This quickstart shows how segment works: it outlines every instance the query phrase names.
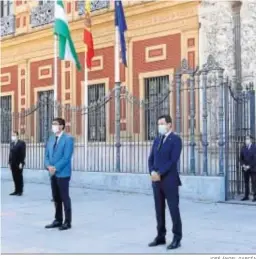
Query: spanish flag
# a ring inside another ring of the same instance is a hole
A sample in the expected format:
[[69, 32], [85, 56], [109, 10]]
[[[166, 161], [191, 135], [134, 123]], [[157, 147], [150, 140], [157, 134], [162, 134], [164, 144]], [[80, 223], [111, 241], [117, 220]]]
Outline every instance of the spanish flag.
[[91, 9], [91, 2], [90, 0], [86, 0], [85, 3], [85, 19], [84, 38], [84, 42], [87, 46], [86, 60], [87, 68], [89, 68], [90, 70], [92, 63], [92, 59], [94, 56], [94, 48], [93, 39], [91, 31], [91, 15], [90, 17]]

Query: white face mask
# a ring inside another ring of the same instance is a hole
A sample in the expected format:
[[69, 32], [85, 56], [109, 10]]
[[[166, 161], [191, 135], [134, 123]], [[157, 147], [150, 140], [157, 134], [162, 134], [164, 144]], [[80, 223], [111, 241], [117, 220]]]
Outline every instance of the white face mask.
[[167, 127], [166, 125], [158, 125], [158, 130], [159, 134], [164, 135], [168, 132]]
[[17, 139], [17, 136], [12, 136], [11, 138], [14, 143]]
[[246, 139], [245, 144], [246, 142], [247, 147], [248, 146], [251, 144], [251, 140], [250, 139]]
[[56, 134], [59, 130], [59, 126], [57, 125], [52, 125], [52, 132]]

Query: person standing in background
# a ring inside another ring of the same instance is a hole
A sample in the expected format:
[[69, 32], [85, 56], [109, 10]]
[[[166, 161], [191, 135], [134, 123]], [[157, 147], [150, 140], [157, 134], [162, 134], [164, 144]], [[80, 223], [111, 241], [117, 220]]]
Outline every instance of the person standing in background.
[[240, 154], [240, 160], [242, 168], [244, 179], [245, 190], [245, 194], [243, 198], [240, 200], [244, 201], [249, 200], [250, 189], [249, 185], [250, 179], [251, 178], [253, 197], [253, 202], [256, 202], [256, 164], [255, 166], [256, 160], [255, 162], [256, 156], [256, 147], [254, 143], [253, 145], [253, 137], [249, 135], [247, 135], [245, 140], [245, 144], [242, 148]]
[[12, 132], [12, 138], [11, 136], [12, 141], [10, 145], [9, 161], [9, 165], [12, 173], [15, 189], [14, 192], [10, 193], [10, 195], [14, 195], [21, 196], [23, 193], [24, 182], [23, 181], [23, 169], [25, 164], [26, 150], [26, 143], [23, 141], [19, 139], [19, 134], [16, 130]]

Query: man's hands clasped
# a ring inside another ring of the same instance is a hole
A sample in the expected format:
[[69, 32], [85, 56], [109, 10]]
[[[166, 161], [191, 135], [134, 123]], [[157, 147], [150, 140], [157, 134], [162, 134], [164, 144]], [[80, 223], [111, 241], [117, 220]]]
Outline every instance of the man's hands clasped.
[[53, 166], [48, 166], [48, 170], [51, 175], [54, 175], [56, 171], [56, 168]]
[[152, 182], [157, 182], [161, 180], [159, 173], [155, 172], [157, 171], [152, 171], [151, 174], [151, 178]]
[[246, 171], [250, 169], [250, 166], [243, 165], [242, 168], [243, 166], [244, 171]]

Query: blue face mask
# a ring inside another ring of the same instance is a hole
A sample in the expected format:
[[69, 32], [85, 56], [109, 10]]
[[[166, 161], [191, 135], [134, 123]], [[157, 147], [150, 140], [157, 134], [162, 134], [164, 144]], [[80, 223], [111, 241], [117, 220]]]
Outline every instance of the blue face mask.
[[158, 125], [158, 131], [160, 135], [164, 135], [168, 132], [167, 127], [166, 125]]

